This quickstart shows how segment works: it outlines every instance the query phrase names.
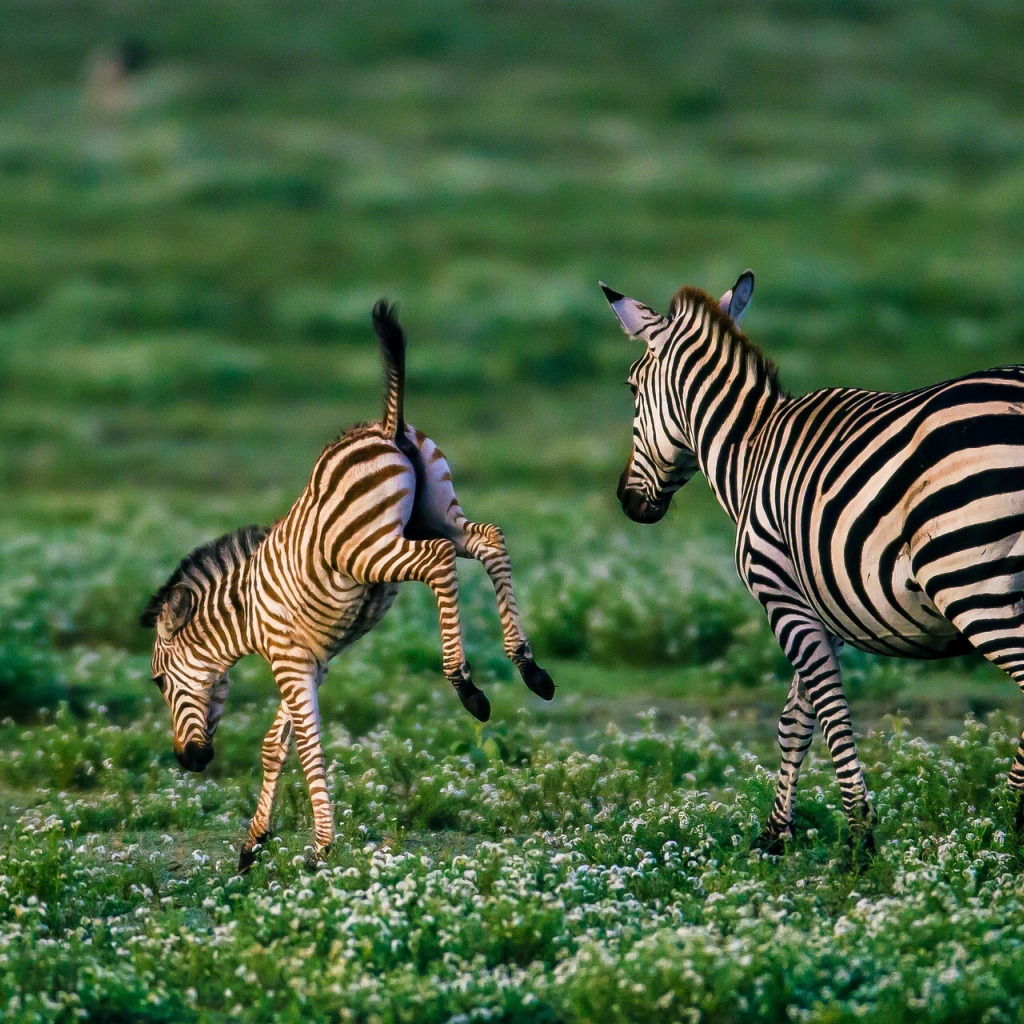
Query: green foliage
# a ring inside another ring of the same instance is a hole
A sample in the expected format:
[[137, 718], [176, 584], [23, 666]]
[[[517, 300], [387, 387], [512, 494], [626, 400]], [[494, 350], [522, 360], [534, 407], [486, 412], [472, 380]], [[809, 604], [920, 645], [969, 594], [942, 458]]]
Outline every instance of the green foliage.
[[[611, 491], [629, 445], [624, 377], [631, 350], [602, 302], [599, 277], [661, 308], [682, 281], [723, 291], [746, 264], [758, 271], [758, 294], [746, 324], [795, 390], [834, 384], [903, 388], [1018, 358], [1024, 325], [1015, 260], [1024, 219], [1024, 149], [1012, 112], [1024, 79], [1004, 46], [1022, 27], [1012, 3], [854, 5], [870, 15], [851, 19], [846, 5], [734, 4], [675, 12], [658, 2], [592, 12], [571, 2], [495, 9], [462, 0], [446, 11], [406, 3], [383, 23], [374, 9], [267, 3], [252, 17], [188, 3], [79, 6], [58, 32], [17, 1], [4, 4], [0, 60], [0, 487], [66, 501], [68, 492], [180, 495], [275, 493], [274, 514], [299, 487], [318, 448], [342, 426], [377, 412], [379, 373], [367, 315], [382, 292], [399, 299], [410, 337], [410, 416], [458, 454], [459, 479]], [[144, 40], [153, 58], [109, 96], [88, 75], [97, 53], [128, 37]]]
[[[139, 754], [163, 727], [145, 714], [122, 744], [99, 719], [78, 726], [65, 716], [19, 737], [18, 744], [44, 750], [37, 777], [59, 782], [64, 749], [90, 765], [101, 747], [113, 756], [84, 790], [46, 789], [0, 825], [0, 991], [11, 1022], [100, 1014], [146, 1020], [281, 1019], [339, 1014], [359, 1019], [556, 1021], [852, 1019], [957, 1020], [967, 1015], [1008, 1022], [1020, 997], [1021, 849], [1008, 830], [1014, 808], [1001, 798], [1000, 778], [1016, 738], [1009, 731], [968, 720], [960, 737], [943, 746], [908, 738], [902, 728], [869, 736], [864, 746], [878, 794], [880, 853], [868, 870], [851, 874], [840, 833], [826, 826], [842, 816], [831, 766], [811, 756], [800, 800], [804, 834], [782, 861], [749, 853], [747, 846], [771, 806], [771, 782], [741, 743], [723, 748], [709, 725], [685, 719], [666, 732], [652, 722], [599, 736], [561, 741], [522, 720], [503, 729], [482, 728], [463, 715], [453, 721], [449, 701], [417, 706], [416, 741], [399, 739], [401, 720], [391, 717], [359, 741], [337, 731], [328, 742], [340, 837], [326, 865], [313, 874], [304, 867], [304, 802], [284, 799], [277, 834], [248, 878], [231, 875], [252, 794], [243, 772], [208, 781], [164, 770]], [[285, 792], [305, 793], [294, 767], [284, 777]], [[123, 818], [105, 815], [111, 804], [123, 807]], [[237, 742], [253, 748], [244, 723]]]

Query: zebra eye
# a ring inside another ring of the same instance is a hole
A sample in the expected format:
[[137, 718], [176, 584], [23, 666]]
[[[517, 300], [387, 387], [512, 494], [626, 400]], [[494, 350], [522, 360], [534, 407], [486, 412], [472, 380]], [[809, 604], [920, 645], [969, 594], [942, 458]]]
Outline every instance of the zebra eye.
[[165, 676], [161, 674], [153, 677], [153, 682], [162, 693], [164, 692], [166, 683]]
[[638, 396], [638, 389], [636, 384], [631, 381], [626, 381], [628, 386], [634, 399]]

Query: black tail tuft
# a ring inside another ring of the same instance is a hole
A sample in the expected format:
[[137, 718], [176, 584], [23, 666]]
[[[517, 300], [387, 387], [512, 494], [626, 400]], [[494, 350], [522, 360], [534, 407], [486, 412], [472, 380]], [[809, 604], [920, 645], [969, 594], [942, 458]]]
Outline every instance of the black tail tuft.
[[386, 436], [394, 438], [404, 434], [405, 425], [404, 420], [405, 355], [406, 343], [405, 335], [397, 319], [396, 307], [383, 298], [374, 305], [372, 313], [373, 324], [380, 343], [385, 375], [384, 413], [382, 423], [382, 428]]

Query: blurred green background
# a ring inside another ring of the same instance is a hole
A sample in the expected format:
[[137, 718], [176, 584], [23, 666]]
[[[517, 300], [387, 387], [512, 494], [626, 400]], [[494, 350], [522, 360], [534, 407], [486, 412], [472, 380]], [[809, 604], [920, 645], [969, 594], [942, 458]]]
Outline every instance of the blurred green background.
[[[143, 680], [149, 639], [134, 623], [146, 597], [191, 546], [227, 528], [284, 514], [324, 443], [352, 421], [378, 416], [381, 378], [368, 310], [381, 294], [397, 299], [410, 340], [408, 416], [448, 453], [466, 512], [505, 528], [537, 652], [559, 666], [560, 698], [669, 701], [687, 693], [700, 708], [736, 707], [736, 681], [774, 707], [787, 675], [757, 610], [730, 576], [731, 525], [699, 481], [679, 496], [671, 520], [653, 529], [628, 524], [614, 503], [615, 481], [628, 449], [631, 404], [622, 382], [633, 353], [597, 290], [598, 278], [661, 309], [682, 282], [722, 293], [748, 265], [758, 276], [746, 330], [777, 362], [791, 391], [838, 384], [897, 390], [1020, 358], [1024, 345], [1024, 8], [1013, 2], [480, 3], [0, 2], [0, 693], [14, 713], [29, 690], [45, 703], [82, 687], [110, 698], [120, 651]], [[850, 676], [891, 710], [963, 694], [971, 709], [1020, 698], [970, 660], [929, 668], [853, 657]], [[432, 670], [438, 641], [429, 593], [403, 599], [378, 642], [401, 671]], [[484, 677], [505, 678], [487, 589], [468, 568], [467, 623]]]

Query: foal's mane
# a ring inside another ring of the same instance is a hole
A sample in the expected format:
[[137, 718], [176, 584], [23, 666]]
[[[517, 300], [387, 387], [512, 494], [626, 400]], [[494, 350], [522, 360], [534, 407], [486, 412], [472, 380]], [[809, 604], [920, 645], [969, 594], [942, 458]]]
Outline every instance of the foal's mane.
[[148, 629], [154, 627], [162, 609], [174, 587], [187, 580], [204, 589], [211, 579], [215, 579], [246, 561], [270, 532], [270, 526], [248, 525], [221, 536], [196, 548], [182, 559], [167, 581], [152, 595], [140, 617], [140, 624]]

